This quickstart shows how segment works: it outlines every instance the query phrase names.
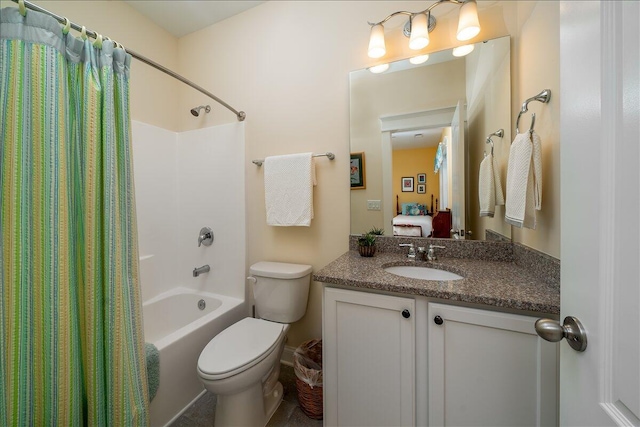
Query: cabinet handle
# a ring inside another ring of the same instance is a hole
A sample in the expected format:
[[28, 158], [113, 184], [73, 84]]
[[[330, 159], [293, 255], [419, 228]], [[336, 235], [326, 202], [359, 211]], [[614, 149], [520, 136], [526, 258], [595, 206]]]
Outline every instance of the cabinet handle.
[[406, 319], [410, 318], [411, 314], [409, 310], [408, 309], [404, 309], [402, 312], [402, 316]]
[[435, 324], [440, 325], [442, 325], [444, 321], [443, 320], [441, 317], [442, 316], [436, 315], [438, 316], [435, 316], [434, 320]]

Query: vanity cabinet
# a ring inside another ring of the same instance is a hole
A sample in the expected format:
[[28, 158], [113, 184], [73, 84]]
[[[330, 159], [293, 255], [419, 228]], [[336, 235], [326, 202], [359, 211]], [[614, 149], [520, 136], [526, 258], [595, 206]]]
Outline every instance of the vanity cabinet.
[[323, 302], [323, 352], [324, 414], [325, 426], [410, 426], [415, 424], [415, 299], [325, 287]]
[[428, 303], [428, 390], [429, 426], [515, 426], [519, 425], [536, 426], [558, 425], [558, 370], [558, 344], [545, 341], [538, 337], [534, 329], [535, 317], [502, 313], [434, 303]]

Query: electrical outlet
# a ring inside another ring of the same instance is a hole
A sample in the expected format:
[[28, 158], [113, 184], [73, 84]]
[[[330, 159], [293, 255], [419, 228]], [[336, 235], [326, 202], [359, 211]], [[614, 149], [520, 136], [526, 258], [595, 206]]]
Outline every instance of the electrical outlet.
[[377, 211], [381, 210], [381, 201], [379, 200], [368, 200], [367, 203], [367, 210], [372, 210]]

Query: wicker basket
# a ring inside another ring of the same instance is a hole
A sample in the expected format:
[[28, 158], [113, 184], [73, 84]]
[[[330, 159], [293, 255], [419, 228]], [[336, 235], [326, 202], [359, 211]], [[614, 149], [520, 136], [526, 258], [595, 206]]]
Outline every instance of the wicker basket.
[[[298, 394], [298, 399], [301, 409], [309, 418], [316, 419], [323, 419], [323, 405], [322, 358], [322, 340], [316, 339], [302, 343], [296, 350], [294, 354], [294, 371], [296, 375], [296, 387]], [[317, 369], [308, 365], [317, 365], [321, 369]], [[307, 359], [311, 360], [314, 363], [308, 363]], [[312, 387], [309, 383], [313, 383]]]

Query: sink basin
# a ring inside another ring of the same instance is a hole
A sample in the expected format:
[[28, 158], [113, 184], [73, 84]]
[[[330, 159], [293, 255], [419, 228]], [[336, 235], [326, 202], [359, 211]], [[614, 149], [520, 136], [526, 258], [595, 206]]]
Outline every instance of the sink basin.
[[416, 266], [393, 266], [384, 268], [384, 270], [392, 274], [405, 277], [426, 280], [446, 281], [463, 279], [463, 277], [454, 273], [447, 271], [433, 268]]

